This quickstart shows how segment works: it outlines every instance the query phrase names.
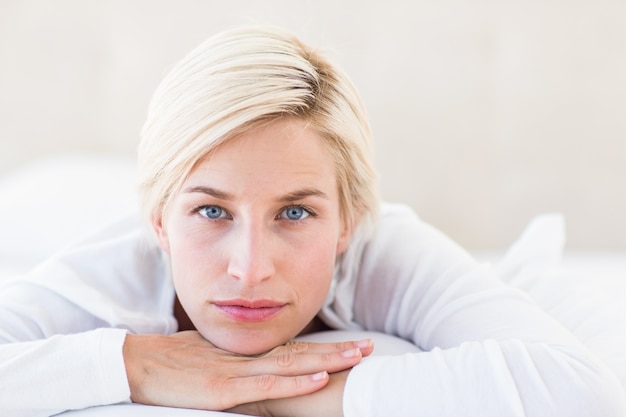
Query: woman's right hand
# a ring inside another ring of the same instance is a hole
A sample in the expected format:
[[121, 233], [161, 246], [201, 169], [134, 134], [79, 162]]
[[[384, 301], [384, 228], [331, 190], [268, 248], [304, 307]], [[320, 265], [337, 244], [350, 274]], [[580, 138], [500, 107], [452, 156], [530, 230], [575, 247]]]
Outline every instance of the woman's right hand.
[[329, 382], [329, 374], [349, 369], [360, 362], [363, 356], [369, 355], [373, 349], [372, 341], [329, 343], [290, 342], [259, 356], [243, 356], [222, 350], [214, 346], [195, 331], [186, 331], [169, 336], [161, 335], [126, 335], [123, 352], [132, 401], [146, 404], [212, 410], [225, 410], [241, 404], [308, 394], [319, 390]]

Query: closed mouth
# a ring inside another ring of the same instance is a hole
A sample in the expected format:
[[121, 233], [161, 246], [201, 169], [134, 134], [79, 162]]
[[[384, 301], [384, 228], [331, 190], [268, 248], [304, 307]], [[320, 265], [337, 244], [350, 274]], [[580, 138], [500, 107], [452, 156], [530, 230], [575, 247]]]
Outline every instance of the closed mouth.
[[240, 321], [258, 322], [266, 320], [278, 314], [287, 305], [286, 303], [267, 299], [252, 300], [238, 299], [226, 300], [214, 301], [213, 304], [222, 312], [231, 318]]

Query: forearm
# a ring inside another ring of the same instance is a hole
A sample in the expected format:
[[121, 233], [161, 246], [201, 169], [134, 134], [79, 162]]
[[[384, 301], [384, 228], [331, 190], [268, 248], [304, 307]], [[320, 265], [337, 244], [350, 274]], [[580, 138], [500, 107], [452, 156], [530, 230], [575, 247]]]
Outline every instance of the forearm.
[[123, 362], [122, 349], [125, 331], [113, 329], [101, 329], [94, 331], [72, 335], [61, 335], [38, 341], [7, 344], [0, 346], [0, 402], [3, 414], [14, 416], [47, 416], [71, 409], [79, 409], [92, 406], [116, 403], [128, 400], [129, 394]]
[[395, 356], [376, 357], [368, 359], [353, 369], [347, 382], [344, 397], [345, 417], [436, 415], [441, 417], [467, 415], [489, 417], [512, 415], [528, 417], [561, 416], [577, 417], [590, 416], [616, 417], [624, 415], [624, 394], [616, 379], [583, 350], [579, 351], [572, 347], [561, 348], [542, 343], [525, 343], [515, 340], [502, 342], [492, 341], [469, 342], [453, 349], [437, 349], [427, 352]]

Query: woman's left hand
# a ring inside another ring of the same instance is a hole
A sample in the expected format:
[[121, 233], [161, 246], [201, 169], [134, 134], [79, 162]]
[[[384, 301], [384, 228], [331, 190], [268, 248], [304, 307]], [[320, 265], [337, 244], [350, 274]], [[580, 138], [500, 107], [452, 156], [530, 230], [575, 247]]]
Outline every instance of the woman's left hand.
[[266, 417], [343, 417], [343, 393], [347, 377], [350, 371], [346, 370], [329, 375], [329, 381], [327, 385], [321, 389], [310, 394], [300, 396], [285, 398], [268, 400], [240, 405], [226, 411], [242, 414]]

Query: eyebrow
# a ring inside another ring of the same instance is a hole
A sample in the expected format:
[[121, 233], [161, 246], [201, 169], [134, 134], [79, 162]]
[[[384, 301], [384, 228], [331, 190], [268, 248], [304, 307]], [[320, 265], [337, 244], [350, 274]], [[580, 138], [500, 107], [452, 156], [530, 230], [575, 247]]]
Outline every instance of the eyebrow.
[[[294, 191], [286, 194], [280, 197], [278, 201], [286, 203], [297, 201], [312, 197], [317, 197], [329, 200], [329, 198], [327, 194], [315, 188], [305, 188], [303, 189]], [[191, 186], [183, 190], [184, 193], [200, 193], [208, 195], [221, 200], [230, 201], [234, 200], [234, 196], [229, 193], [212, 187], [204, 186]]]
[[328, 200], [329, 198], [327, 194], [317, 189], [311, 188], [307, 188], [295, 191], [287, 194], [281, 197], [278, 201], [285, 202], [292, 202], [302, 200], [311, 197], [317, 197], [322, 198]]
[[212, 187], [202, 186], [191, 186], [183, 190], [183, 193], [200, 193], [209, 195], [218, 199], [225, 200], [232, 200], [234, 199], [233, 195], [223, 191], [216, 189]]

